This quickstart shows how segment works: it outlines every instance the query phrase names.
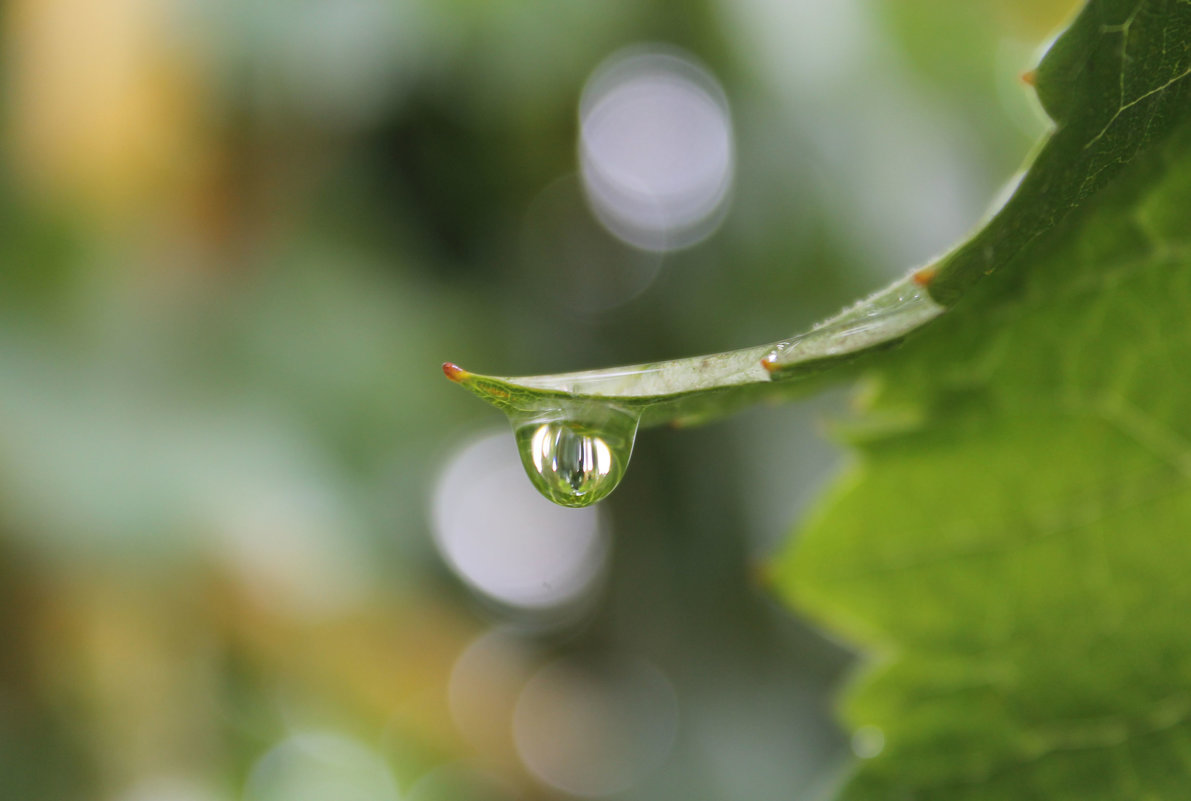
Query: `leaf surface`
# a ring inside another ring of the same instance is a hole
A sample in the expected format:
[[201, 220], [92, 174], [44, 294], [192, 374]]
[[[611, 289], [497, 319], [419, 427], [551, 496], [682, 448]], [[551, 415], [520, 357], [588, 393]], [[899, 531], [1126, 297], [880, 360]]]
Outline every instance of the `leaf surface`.
[[860, 643], [873, 659], [846, 702], [846, 717], [874, 756], [861, 762], [843, 797], [851, 799], [1184, 799], [1191, 777], [1191, 443], [1191, 3], [1092, 0], [1037, 71], [1039, 94], [1059, 126], [1016, 194], [995, 222], [942, 263], [932, 290], [955, 308], [871, 369], [867, 409], [842, 431], [860, 457], [774, 568], [775, 583], [794, 603]]
[[722, 416], [763, 398], [804, 392], [816, 384], [806, 382], [830, 372], [831, 379], [839, 379], [841, 369], [871, 354], [900, 343], [907, 336], [945, 311], [930, 295], [918, 271], [803, 333], [779, 342], [734, 351], [660, 362], [552, 375], [517, 377], [501, 377], [473, 374], [451, 363], [442, 365], [446, 376], [506, 413], [515, 414], [568, 403], [605, 403], [639, 415], [643, 427], [663, 423], [688, 424]]

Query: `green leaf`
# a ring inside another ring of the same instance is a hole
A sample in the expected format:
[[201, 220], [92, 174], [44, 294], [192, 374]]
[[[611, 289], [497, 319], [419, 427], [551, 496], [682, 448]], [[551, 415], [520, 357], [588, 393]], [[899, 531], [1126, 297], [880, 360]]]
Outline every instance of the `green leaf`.
[[831, 370], [833, 380], [853, 373], [838, 369], [874, 352], [896, 345], [951, 307], [978, 281], [1014, 260], [1025, 247], [1051, 230], [1182, 118], [1186, 109], [1187, 35], [1177, 19], [1185, 13], [1164, 3], [1092, 2], [1033, 74], [1040, 100], [1057, 125], [1012, 197], [978, 233], [933, 265], [917, 271], [806, 332], [780, 342], [735, 351], [663, 362], [544, 376], [504, 377], [481, 375], [444, 364], [447, 375], [505, 412], [535, 410], [563, 399], [606, 402], [641, 414], [642, 425], [696, 422], [719, 416], [767, 395], [788, 395], [806, 390], [803, 381]]
[[1032, 76], [1042, 104], [1057, 126], [1012, 198], [989, 225], [943, 260], [930, 291], [942, 304], [950, 306], [977, 280], [1011, 261], [1034, 240], [1052, 230], [1059, 221], [1113, 179], [1133, 158], [1184, 120], [1188, 111], [1191, 29], [1187, 4], [1170, 0], [1093, 0], [1055, 43]]
[[874, 659], [846, 700], [846, 715], [866, 756], [843, 795], [850, 799], [1172, 799], [1186, 797], [1191, 775], [1191, 486], [1191, 3], [1093, 0], [1047, 56], [1037, 73], [1039, 94], [1058, 127], [1013, 199], [987, 228], [941, 263], [931, 290], [953, 309], [873, 368], [866, 412], [840, 433], [853, 442], [859, 459], [774, 568], [775, 585], [796, 604], [862, 644]]
[[[642, 425], [699, 422], [728, 412], [767, 395], [787, 394], [797, 378], [803, 380], [853, 361], [858, 357], [898, 343], [903, 337], [941, 314], [944, 309], [929, 296], [920, 277], [911, 276], [860, 302], [803, 334], [775, 343], [735, 351], [663, 362], [553, 375], [508, 378], [472, 374], [449, 362], [443, 366], [445, 375], [511, 415], [578, 401], [609, 404], [640, 416]], [[801, 383], [795, 389], [806, 390]]]

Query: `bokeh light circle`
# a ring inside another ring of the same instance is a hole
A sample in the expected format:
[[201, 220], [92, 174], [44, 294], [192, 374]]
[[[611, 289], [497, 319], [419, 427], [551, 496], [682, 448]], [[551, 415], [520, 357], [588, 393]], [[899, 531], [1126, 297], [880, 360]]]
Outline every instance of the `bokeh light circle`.
[[447, 689], [448, 706], [452, 720], [463, 738], [477, 750], [489, 755], [500, 754], [515, 763], [511, 735], [511, 720], [519, 693], [537, 666], [524, 641], [507, 628], [494, 628], [478, 636], [462, 650], [451, 669]]
[[607, 536], [599, 508], [567, 509], [547, 501], [532, 487], [522, 467], [511, 432], [480, 436], [458, 451], [449, 461], [437, 484], [433, 506], [434, 537], [440, 554], [458, 576], [479, 593], [497, 602], [527, 610], [547, 610], [577, 603], [593, 591], [605, 565], [608, 547]]
[[384, 762], [371, 750], [350, 738], [331, 732], [303, 732], [292, 736], [278, 744], [257, 762], [250, 773], [243, 796], [243, 801], [392, 801], [397, 801], [398, 795], [393, 777]]
[[668, 251], [691, 246], [711, 235], [724, 215], [735, 169], [733, 130], [726, 95], [712, 74], [692, 57], [673, 48], [635, 48], [612, 55], [592, 73], [581, 96], [579, 156], [584, 187], [593, 212], [614, 235], [633, 246], [652, 251]]
[[673, 685], [659, 669], [642, 659], [620, 657], [598, 667], [565, 658], [542, 668], [528, 681], [519, 698], [513, 715], [513, 734], [517, 751], [526, 768], [543, 783], [576, 796], [597, 797], [619, 793], [638, 784], [662, 764], [671, 751], [677, 730], [678, 704]]
[[558, 179], [543, 189], [528, 207], [523, 223], [520, 250], [525, 288], [553, 306], [572, 312], [598, 314], [622, 305], [644, 292], [658, 275], [665, 254], [633, 247], [611, 233], [592, 213], [579, 175], [569, 174]]

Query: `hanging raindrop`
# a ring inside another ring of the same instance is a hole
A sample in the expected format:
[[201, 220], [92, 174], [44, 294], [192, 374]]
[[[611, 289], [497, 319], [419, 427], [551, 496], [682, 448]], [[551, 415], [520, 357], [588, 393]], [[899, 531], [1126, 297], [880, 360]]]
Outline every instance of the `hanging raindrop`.
[[607, 496], [619, 483], [628, 465], [636, 435], [638, 416], [620, 409], [601, 404], [592, 404], [581, 410], [557, 408], [528, 414], [520, 413], [510, 416], [522, 462], [532, 483], [549, 500], [567, 507], [587, 506]]

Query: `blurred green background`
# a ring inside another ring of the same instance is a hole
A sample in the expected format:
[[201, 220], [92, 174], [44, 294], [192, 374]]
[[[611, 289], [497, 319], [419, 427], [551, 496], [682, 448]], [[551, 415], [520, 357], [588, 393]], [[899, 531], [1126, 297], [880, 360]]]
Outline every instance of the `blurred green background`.
[[441, 361], [506, 376], [655, 360], [750, 345], [788, 335], [946, 249], [976, 223], [1046, 126], [1020, 76], [1074, 5], [1068, 0], [141, 0], [11, 0], [2, 8], [3, 158], [0, 186], [0, 798], [142, 801], [385, 799], [440, 801], [606, 797], [630, 799], [823, 798], [872, 738], [852, 742], [833, 724], [832, 697], [855, 661], [849, 650], [777, 606], [764, 587], [764, 561], [844, 458], [818, 431], [848, 400], [841, 392], [791, 407], [759, 408], [708, 428], [643, 432], [623, 487], [597, 508], [563, 511], [536, 497], [523, 477], [504, 420], [442, 378]]

